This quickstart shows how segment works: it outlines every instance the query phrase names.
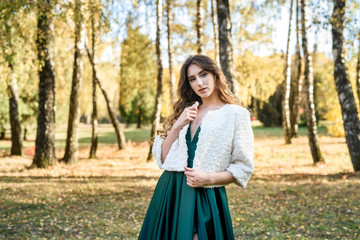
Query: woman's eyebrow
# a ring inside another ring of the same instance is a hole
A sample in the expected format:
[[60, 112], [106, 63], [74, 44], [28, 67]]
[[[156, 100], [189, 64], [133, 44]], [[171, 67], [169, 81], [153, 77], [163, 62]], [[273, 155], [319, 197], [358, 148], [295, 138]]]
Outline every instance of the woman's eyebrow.
[[[199, 71], [197, 74], [194, 75], [198, 75], [206, 71], [204, 70]], [[189, 75], [191, 76], [188, 76], [188, 80], [190, 77], [195, 77], [193, 75]]]

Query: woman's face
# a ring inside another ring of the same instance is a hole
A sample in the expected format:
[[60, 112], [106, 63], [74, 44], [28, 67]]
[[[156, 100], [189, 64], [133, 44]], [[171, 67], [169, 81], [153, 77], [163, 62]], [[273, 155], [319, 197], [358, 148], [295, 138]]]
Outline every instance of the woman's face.
[[215, 83], [213, 74], [202, 69], [202, 68], [195, 64], [191, 64], [189, 67], [187, 72], [188, 78], [190, 85], [193, 90], [199, 97], [203, 98], [207, 98], [213, 94], [215, 88], [214, 83]]

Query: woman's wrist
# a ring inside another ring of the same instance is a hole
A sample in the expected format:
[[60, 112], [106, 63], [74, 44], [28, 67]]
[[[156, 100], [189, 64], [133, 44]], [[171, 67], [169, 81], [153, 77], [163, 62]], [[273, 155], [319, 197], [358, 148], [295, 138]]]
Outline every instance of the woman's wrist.
[[178, 132], [182, 129], [181, 128], [177, 123], [174, 123], [173, 128], [172, 126], [171, 131]]
[[222, 171], [224, 172], [212, 173], [207, 173], [206, 177], [207, 179], [207, 184], [205, 185], [228, 185], [228, 184], [236, 182], [235, 178], [233, 177], [231, 173], [227, 171]]
[[214, 179], [212, 173], [206, 173], [206, 180], [207, 184], [205, 185], [214, 185]]

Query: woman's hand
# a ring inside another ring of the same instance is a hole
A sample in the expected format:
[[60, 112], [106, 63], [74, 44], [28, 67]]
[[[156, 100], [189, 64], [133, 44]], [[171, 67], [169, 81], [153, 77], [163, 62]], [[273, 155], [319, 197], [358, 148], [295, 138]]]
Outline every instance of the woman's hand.
[[179, 129], [181, 129], [187, 124], [190, 122], [194, 121], [195, 117], [196, 118], [198, 110], [196, 105], [195, 104], [189, 107], [185, 108], [173, 126]]
[[184, 167], [186, 171], [185, 172], [186, 177], [187, 181], [187, 185], [194, 188], [198, 187], [202, 187], [207, 185], [211, 185], [209, 175], [208, 173], [202, 172], [191, 168], [185, 167]]
[[236, 179], [234, 178], [230, 172], [226, 171], [215, 173], [207, 173], [196, 170], [191, 168], [185, 167], [184, 167], [186, 171], [185, 170], [185, 174], [187, 178], [187, 185], [194, 188], [198, 187], [202, 187], [212, 185], [226, 185], [232, 183], [236, 183]]

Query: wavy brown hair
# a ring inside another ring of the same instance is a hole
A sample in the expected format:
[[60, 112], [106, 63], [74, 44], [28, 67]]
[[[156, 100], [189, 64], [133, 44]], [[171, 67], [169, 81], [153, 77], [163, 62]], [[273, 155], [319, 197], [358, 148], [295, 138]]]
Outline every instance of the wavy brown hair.
[[181, 68], [177, 91], [178, 100], [174, 103], [172, 112], [168, 118], [164, 121], [163, 127], [164, 131], [163, 136], [166, 137], [168, 132], [181, 114], [185, 108], [191, 106], [196, 100], [202, 105], [202, 100], [193, 90], [190, 85], [189, 80], [187, 74], [188, 69], [190, 65], [195, 64], [207, 72], [213, 74], [215, 82], [214, 85], [220, 99], [224, 102], [230, 104], [235, 104], [235, 99], [228, 86], [226, 77], [221, 70], [214, 61], [210, 57], [203, 55], [192, 55], [187, 58], [183, 64]]

